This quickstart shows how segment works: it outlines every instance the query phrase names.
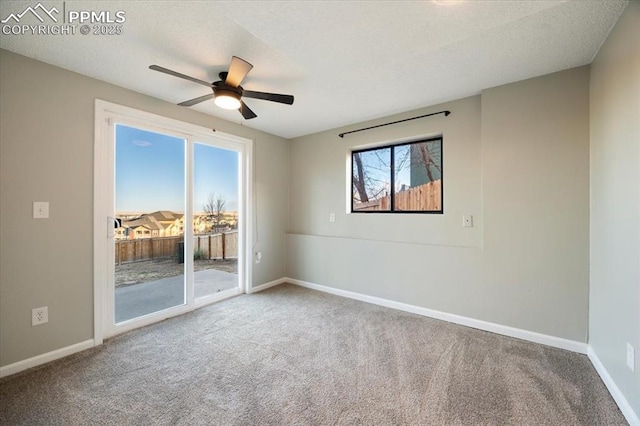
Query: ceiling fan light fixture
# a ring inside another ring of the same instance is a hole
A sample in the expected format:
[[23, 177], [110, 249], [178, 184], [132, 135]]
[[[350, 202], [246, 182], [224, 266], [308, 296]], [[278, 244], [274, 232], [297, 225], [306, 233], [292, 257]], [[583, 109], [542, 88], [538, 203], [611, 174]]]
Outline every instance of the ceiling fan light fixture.
[[232, 91], [224, 90], [217, 90], [215, 95], [214, 102], [220, 108], [232, 110], [233, 109], [239, 109], [241, 105], [240, 96], [236, 93]]

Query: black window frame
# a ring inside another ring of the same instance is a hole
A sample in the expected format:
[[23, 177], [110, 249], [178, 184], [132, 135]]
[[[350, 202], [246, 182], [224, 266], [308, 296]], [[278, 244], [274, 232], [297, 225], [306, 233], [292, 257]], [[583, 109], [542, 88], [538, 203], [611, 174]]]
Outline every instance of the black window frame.
[[[350, 155], [350, 201], [350, 213], [357, 214], [444, 214], [444, 149], [443, 136], [429, 138], [377, 146], [368, 148], [351, 150]], [[440, 145], [440, 178], [441, 182], [440, 201], [440, 210], [395, 210], [395, 153], [395, 147], [407, 146], [434, 141], [439, 141]], [[390, 149], [390, 186], [391, 190], [390, 197], [390, 210], [354, 210], [354, 197], [353, 193], [354, 189], [353, 173], [354, 167], [354, 153], [367, 152], [385, 149]]]

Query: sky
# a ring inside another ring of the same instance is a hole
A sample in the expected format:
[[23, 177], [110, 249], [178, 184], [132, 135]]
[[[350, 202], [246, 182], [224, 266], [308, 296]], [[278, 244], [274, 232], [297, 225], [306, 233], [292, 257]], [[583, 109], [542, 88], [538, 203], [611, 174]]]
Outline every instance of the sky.
[[[170, 210], [176, 212], [184, 212], [185, 188], [185, 143], [183, 139], [117, 124], [116, 129], [115, 168], [115, 212], [151, 212], [159, 210]], [[236, 211], [238, 204], [238, 153], [204, 144], [194, 143], [194, 212], [201, 212], [209, 194], [222, 195], [226, 200], [225, 211]]]
[[[370, 179], [367, 184], [367, 195], [379, 194], [382, 196], [389, 192], [391, 175], [390, 164], [391, 148], [382, 148], [375, 150], [365, 151], [361, 153], [361, 157], [365, 175]], [[410, 176], [410, 168], [405, 165], [401, 168], [396, 164], [397, 169], [396, 172], [395, 183], [397, 189], [401, 188], [402, 184], [409, 186]], [[408, 155], [409, 145], [403, 145], [394, 148], [396, 161], [398, 161]], [[354, 169], [351, 173], [356, 173], [355, 164]]]

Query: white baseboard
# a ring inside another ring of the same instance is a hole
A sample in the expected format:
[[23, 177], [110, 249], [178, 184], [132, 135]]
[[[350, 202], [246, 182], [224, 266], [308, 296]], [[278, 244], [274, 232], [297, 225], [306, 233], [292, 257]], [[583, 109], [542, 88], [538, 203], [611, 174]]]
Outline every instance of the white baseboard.
[[637, 412], [636, 414], [628, 401], [617, 386], [615, 382], [608, 372], [591, 346], [589, 346], [587, 354], [594, 367], [606, 386], [616, 403], [631, 426], [640, 426], [640, 419]]
[[506, 326], [416, 306], [321, 285], [290, 278], [286, 278], [282, 281], [303, 287], [357, 300], [421, 315], [462, 325], [549, 346], [563, 349], [583, 354], [587, 354], [591, 362], [626, 419], [631, 426], [640, 426], [640, 418], [615, 383], [591, 346], [584, 343]]
[[290, 278], [285, 278], [283, 282], [288, 282], [296, 285], [369, 303], [413, 313], [420, 315], [466, 326], [507, 336], [567, 350], [583, 354], [586, 354], [588, 347], [586, 343], [575, 341], [525, 330], [448, 313], [389, 300], [312, 283]]
[[0, 368], [0, 378], [14, 374], [28, 369], [37, 366], [59, 359], [95, 346], [93, 338], [82, 342], [65, 347], [30, 358], [7, 365]]
[[252, 288], [249, 292], [251, 294], [259, 292], [286, 282], [288, 282], [286, 278], [281, 278], [276, 280], [262, 284]]

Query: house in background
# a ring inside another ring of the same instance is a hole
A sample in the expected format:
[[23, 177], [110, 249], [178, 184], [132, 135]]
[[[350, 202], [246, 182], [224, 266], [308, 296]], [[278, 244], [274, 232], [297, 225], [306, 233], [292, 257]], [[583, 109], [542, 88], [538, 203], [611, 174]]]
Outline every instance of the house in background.
[[[184, 228], [184, 214], [176, 213], [168, 211], [158, 211], [151, 213], [146, 213], [134, 218], [123, 219], [120, 227], [115, 230], [115, 235], [116, 239], [131, 239], [161, 237], [165, 237], [182, 235]], [[200, 223], [197, 217], [194, 221], [194, 230], [197, 223]]]
[[[4, 376], [94, 345], [93, 239], [94, 107], [96, 98], [253, 140], [252, 250], [264, 253], [260, 263], [252, 263], [247, 291], [287, 282], [397, 307], [491, 331], [587, 354], [629, 422], [637, 425], [640, 412], [640, 178], [640, 2], [608, 2], [603, 8], [625, 7], [613, 27], [604, 29], [603, 44], [584, 65], [484, 88], [477, 93], [392, 111], [355, 122], [347, 117], [339, 126], [286, 137], [224, 119], [39, 61], [37, 48], [29, 57], [4, 49], [0, 51], [0, 235], [0, 373]], [[442, 134], [444, 213], [427, 215], [362, 214], [347, 212], [352, 189], [347, 179], [349, 154], [364, 147]], [[340, 133], [444, 110], [451, 110], [451, 116], [409, 121], [340, 137]], [[463, 86], [483, 52], [469, 50], [470, 66], [451, 70]], [[33, 307], [49, 306], [49, 324], [31, 328], [29, 313]], [[50, 220], [33, 220], [32, 202], [45, 199], [51, 203]], [[188, 63], [194, 51], [176, 49], [171, 54]], [[461, 218], [473, 215], [473, 227], [463, 227]], [[584, 2], [563, 2], [563, 7], [576, 8]], [[342, 111], [334, 98], [325, 107]], [[67, 223], [73, 223], [76, 231], [69, 236]], [[300, 123], [290, 119], [292, 130]]]
[[164, 227], [153, 218], [145, 215], [132, 220], [122, 220], [122, 226], [115, 230], [116, 235], [116, 239], [128, 239], [149, 238], [153, 237], [164, 236], [165, 231]]

